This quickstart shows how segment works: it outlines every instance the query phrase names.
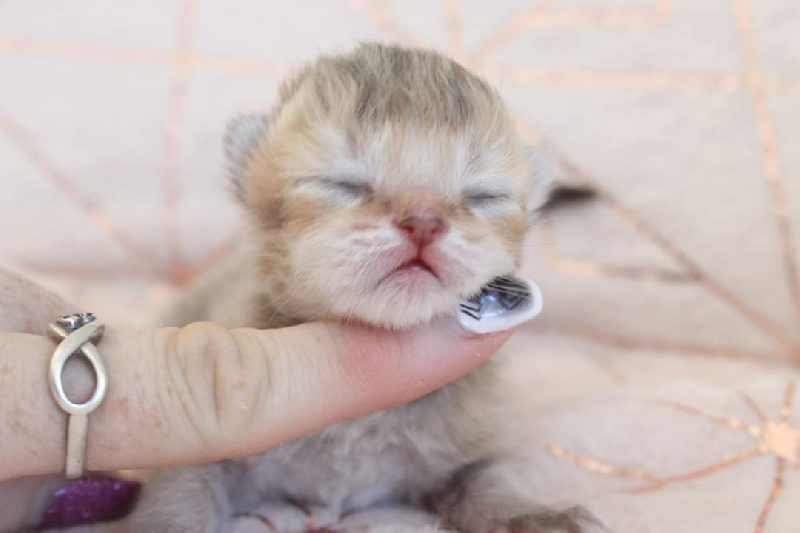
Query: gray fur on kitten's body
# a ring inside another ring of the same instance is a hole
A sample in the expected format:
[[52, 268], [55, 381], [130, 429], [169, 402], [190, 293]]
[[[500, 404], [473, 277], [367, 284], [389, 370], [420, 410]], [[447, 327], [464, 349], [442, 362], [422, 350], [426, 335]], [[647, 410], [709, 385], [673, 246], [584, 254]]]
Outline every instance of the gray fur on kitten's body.
[[[262, 455], [201, 466], [164, 470], [147, 486], [132, 519], [134, 531], [161, 532], [223, 532], [232, 518], [257, 508], [265, 502], [323, 510], [333, 518], [331, 528], [340, 515], [384, 505], [410, 505], [433, 512], [443, 526], [470, 533], [577, 533], [595, 525], [580, 509], [557, 512], [541, 508], [519, 484], [512, 483], [511, 459], [498, 438], [507, 434], [494, 369], [491, 361], [455, 383], [409, 404], [343, 422], [285, 444]], [[470, 173], [493, 168], [521, 177], [524, 157], [509, 116], [486, 83], [434, 52], [366, 44], [351, 55], [323, 59], [284, 86], [280, 102], [270, 117], [241, 120], [229, 136], [227, 152], [235, 172], [257, 174], [262, 182], [237, 181], [238, 195], [253, 217], [255, 251], [244, 252], [185, 298], [167, 320], [171, 326], [207, 319], [230, 326], [279, 327], [319, 318], [341, 318], [342, 313], [364, 320], [382, 311], [384, 324], [410, 324], [419, 317], [382, 305], [379, 298], [362, 299], [365, 307], [343, 306], [320, 314], [306, 293], [291, 290], [298, 271], [311, 272], [303, 283], [313, 283], [313, 266], [326, 258], [347, 268], [348, 250], [333, 250], [345, 259], [301, 256], [294, 270], [284, 261], [296, 238], [280, 237], [286, 219], [308, 204], [299, 203], [282, 215], [278, 212], [287, 198], [274, 193], [283, 158], [291, 158], [304, 149], [296, 144], [280, 145], [282, 137], [303, 140], [310, 120], [323, 120], [325, 136], [306, 147], [308, 159], [313, 159], [320, 143], [336, 136], [337, 130], [326, 129], [332, 121], [356, 115], [340, 145], [360, 156], [371, 147], [369, 139], [409, 131], [404, 149], [443, 153], [450, 148], [484, 150], [468, 161]], [[509, 204], [476, 215], [458, 207], [462, 226], [496, 224], [491, 232], [460, 241], [461, 250], [475, 242], [496, 246], [496, 255], [513, 248], [515, 256], [493, 269], [518, 267], [521, 243], [517, 229], [493, 218], [497, 212], [522, 219], [526, 206]], [[451, 294], [431, 295], [431, 308], [421, 308], [420, 316], [434, 316], [456, 307], [457, 299], [490, 279], [473, 279]], [[554, 190], [553, 181], [544, 179], [518, 200], [533, 210]], [[342, 217], [352, 216], [365, 204], [366, 221], [381, 207], [365, 197], [353, 203], [349, 196]], [[349, 191], [331, 191], [312, 189], [314, 205], [327, 206]], [[296, 531], [295, 526], [279, 523], [279, 513], [269, 515], [270, 526], [280, 531]], [[395, 153], [387, 143], [371, 148], [390, 158]], [[388, 121], [402, 126], [384, 134], [380, 133]], [[400, 84], [402, 80], [415, 86], [414, 97]], [[426, 162], [427, 154], [420, 151], [411, 163]], [[341, 289], [340, 299], [357, 298], [351, 291]], [[271, 144], [264, 141], [266, 127], [273, 129]], [[316, 231], [331, 231], [329, 222], [319, 224]], [[393, 182], [395, 196], [405, 182]], [[332, 309], [329, 298], [315, 297]], [[508, 272], [486, 270], [490, 277]], [[517, 201], [508, 194], [499, 202]], [[317, 290], [339, 290], [322, 284]], [[285, 168], [297, 169], [296, 159]], [[448, 181], [442, 187], [459, 186]]]

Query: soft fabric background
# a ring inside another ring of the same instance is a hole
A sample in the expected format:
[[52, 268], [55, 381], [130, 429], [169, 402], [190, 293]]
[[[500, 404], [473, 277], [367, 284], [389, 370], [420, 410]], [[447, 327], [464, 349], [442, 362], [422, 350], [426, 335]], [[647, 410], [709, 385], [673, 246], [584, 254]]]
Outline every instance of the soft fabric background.
[[95, 0], [3, 0], [0, 13], [0, 260], [118, 324], [144, 324], [161, 304], [228, 253], [236, 241], [236, 214], [224, 186], [220, 135], [226, 119], [237, 112], [265, 109], [272, 102], [279, 79], [290, 69], [324, 51], [345, 49], [357, 40], [380, 39], [437, 46], [488, 77], [500, 87], [528, 136], [542, 135], [559, 155], [601, 190], [599, 201], [553, 213], [531, 237], [526, 272], [541, 284], [546, 297], [545, 313], [508, 345], [514, 360], [508, 383], [527, 441], [531, 482], [541, 500], [558, 503], [582, 502], [619, 532], [793, 532], [800, 523], [800, 402], [793, 393], [800, 346], [800, 4], [795, 0], [291, 0], [142, 0], [124, 3]]

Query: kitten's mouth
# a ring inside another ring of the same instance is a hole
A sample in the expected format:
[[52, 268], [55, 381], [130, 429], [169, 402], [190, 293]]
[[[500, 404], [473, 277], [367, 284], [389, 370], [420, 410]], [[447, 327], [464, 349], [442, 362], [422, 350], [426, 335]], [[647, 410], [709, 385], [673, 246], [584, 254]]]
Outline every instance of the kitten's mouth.
[[392, 272], [395, 273], [405, 271], [426, 271], [432, 275], [438, 277], [436, 273], [430, 265], [421, 258], [416, 258], [402, 264]]
[[434, 280], [441, 283], [441, 281], [435, 269], [430, 264], [420, 257], [405, 261], [384, 276], [377, 285], [380, 285], [389, 280], [406, 281], [410, 282], [416, 279], [425, 278]]

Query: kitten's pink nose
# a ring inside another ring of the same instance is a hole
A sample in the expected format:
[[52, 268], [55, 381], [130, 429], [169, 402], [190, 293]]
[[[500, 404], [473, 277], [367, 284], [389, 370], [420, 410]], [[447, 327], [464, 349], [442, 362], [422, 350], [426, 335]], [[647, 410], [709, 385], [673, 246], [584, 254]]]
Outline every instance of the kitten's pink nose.
[[409, 216], [394, 223], [409, 239], [420, 247], [426, 246], [430, 244], [446, 231], [447, 225], [443, 219], [436, 217]]

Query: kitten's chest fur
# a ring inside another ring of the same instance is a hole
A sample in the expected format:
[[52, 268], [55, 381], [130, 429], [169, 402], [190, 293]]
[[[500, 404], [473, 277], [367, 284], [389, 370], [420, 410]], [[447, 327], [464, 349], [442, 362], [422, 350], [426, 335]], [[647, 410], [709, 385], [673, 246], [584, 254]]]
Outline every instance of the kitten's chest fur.
[[[420, 499], [465, 464], [477, 460], [483, 453], [488, 435], [484, 435], [485, 427], [463, 428], [469, 417], [454, 405], [447, 405], [463, 392], [463, 384], [455, 384], [449, 390], [441, 391], [411, 404], [375, 413], [333, 426], [283, 445], [263, 455], [242, 460], [246, 466], [244, 486], [256, 487], [255, 500], [287, 499], [332, 508], [338, 512], [361, 509], [384, 503], [419, 503]], [[246, 490], [235, 498], [247, 506], [252, 504]]]

